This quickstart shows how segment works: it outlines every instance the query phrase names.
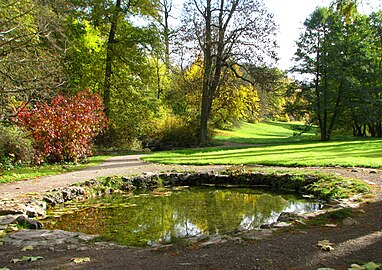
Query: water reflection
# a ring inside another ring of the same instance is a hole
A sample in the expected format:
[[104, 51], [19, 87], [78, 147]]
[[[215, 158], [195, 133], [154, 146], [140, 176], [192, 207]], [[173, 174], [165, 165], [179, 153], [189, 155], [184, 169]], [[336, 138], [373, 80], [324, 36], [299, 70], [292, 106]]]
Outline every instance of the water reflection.
[[52, 229], [62, 229], [100, 235], [109, 240], [128, 245], [151, 245], [155, 243], [167, 243], [177, 238], [181, 238], [202, 235], [224, 234], [234, 230], [251, 230], [257, 228], [262, 224], [275, 222], [280, 214], [285, 211], [301, 213], [314, 211], [320, 207], [318, 203], [304, 201], [292, 196], [278, 195], [262, 191], [246, 188], [224, 188], [202, 187], [193, 187], [159, 195], [157, 191], [150, 195], [130, 196], [118, 194], [100, 199], [89, 206], [70, 214], [66, 214], [56, 218], [52, 218], [45, 221], [46, 227]]

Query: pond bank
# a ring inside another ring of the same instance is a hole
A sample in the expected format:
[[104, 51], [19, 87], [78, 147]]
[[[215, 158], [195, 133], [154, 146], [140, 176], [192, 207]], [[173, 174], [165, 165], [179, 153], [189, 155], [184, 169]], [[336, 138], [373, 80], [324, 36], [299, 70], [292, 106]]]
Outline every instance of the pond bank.
[[[320, 266], [331, 266], [338, 269], [346, 269], [351, 263], [358, 262], [378, 261], [382, 256], [382, 229], [380, 219], [382, 206], [380, 197], [376, 196], [373, 201], [362, 206], [353, 218], [358, 222], [350, 226], [340, 224], [336, 227], [331, 228], [320, 225], [302, 229], [277, 234], [262, 240], [252, 240], [239, 243], [232, 241], [198, 248], [178, 247], [170, 247], [155, 251], [148, 249], [128, 249], [115, 246], [101, 246], [90, 243], [86, 244], [86, 248], [71, 249], [66, 245], [59, 244], [53, 247], [37, 247], [33, 250], [26, 252], [15, 246], [6, 244], [0, 247], [1, 256], [0, 261], [0, 268], [6, 266], [12, 269], [63, 269], [67, 268], [86, 269], [170, 269], [299, 269], [316, 269]], [[373, 184], [376, 189], [380, 189], [382, 180], [380, 171], [372, 172], [368, 169], [340, 168], [295, 168], [291, 170], [310, 170], [333, 173], [366, 181]], [[153, 171], [159, 172], [166, 171], [162, 165], [147, 164], [137, 169], [131, 169], [132, 174]], [[11, 259], [24, 256], [42, 256], [44, 260], [23, 264], [11, 264]], [[327, 239], [336, 244], [332, 252], [324, 252], [316, 247], [317, 241]], [[74, 257], [89, 257], [91, 261], [81, 264], [75, 264], [70, 260]], [[42, 192], [44, 188], [34, 185], [34, 181], [25, 181], [34, 192]], [[37, 195], [14, 188], [10, 191], [20, 191], [24, 198]], [[61, 187], [66, 186], [73, 180], [63, 176]], [[264, 168], [271, 171], [283, 171], [291, 168]], [[118, 164], [119, 160], [115, 165], [116, 170], [122, 171], [123, 163]], [[207, 166], [199, 169], [211, 171], [215, 166]], [[53, 183], [47, 179], [46, 183], [48, 187]], [[186, 166], [180, 166], [182, 171], [187, 171]], [[169, 166], [169, 170], [175, 166]], [[94, 178], [90, 177], [84, 180]]]

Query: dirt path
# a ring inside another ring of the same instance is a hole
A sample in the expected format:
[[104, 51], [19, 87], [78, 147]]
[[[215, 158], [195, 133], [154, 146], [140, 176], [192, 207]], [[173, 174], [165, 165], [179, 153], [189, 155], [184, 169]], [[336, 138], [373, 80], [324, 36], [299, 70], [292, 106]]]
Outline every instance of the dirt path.
[[[0, 246], [0, 269], [5, 266], [12, 270], [21, 269], [192, 269], [261, 269], [265, 270], [276, 269], [315, 269], [322, 267], [331, 267], [339, 270], [346, 269], [353, 263], [363, 263], [371, 261], [382, 263], [382, 198], [379, 194], [373, 201], [362, 206], [355, 217], [356, 223], [350, 226], [340, 224], [335, 228], [320, 226], [275, 233], [273, 237], [263, 240], [237, 243], [232, 241], [228, 243], [196, 248], [180, 247], [161, 250], [154, 250], [146, 248], [130, 248], [114, 246], [100, 246], [93, 244], [87, 248], [75, 249], [62, 245], [36, 248], [32, 251], [24, 252], [19, 248], [7, 245]], [[139, 156], [134, 155], [111, 158], [101, 165], [80, 171], [38, 179], [8, 184], [0, 184], [0, 196], [14, 197], [24, 195], [30, 192], [40, 192], [101, 176], [114, 175], [123, 175], [147, 172], [157, 172], [173, 170], [185, 170], [206, 171], [225, 168], [221, 166], [171, 166], [146, 163], [139, 160]], [[309, 168], [307, 169], [339, 174], [343, 176], [357, 178], [372, 184], [379, 190], [382, 186], [382, 172], [368, 169], [336, 168]], [[323, 252], [316, 246], [317, 242], [326, 238], [335, 244], [333, 252]], [[41, 256], [45, 259], [34, 262], [12, 264], [11, 260], [23, 256]], [[74, 257], [90, 257], [90, 262], [75, 264], [70, 260]], [[276, 170], [288, 170], [288, 168], [272, 167]]]

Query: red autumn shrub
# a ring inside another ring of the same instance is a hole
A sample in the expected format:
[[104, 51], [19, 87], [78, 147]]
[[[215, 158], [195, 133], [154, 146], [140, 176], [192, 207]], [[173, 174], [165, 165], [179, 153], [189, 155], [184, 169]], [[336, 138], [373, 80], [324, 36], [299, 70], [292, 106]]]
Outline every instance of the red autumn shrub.
[[16, 123], [30, 131], [34, 141], [34, 147], [37, 153], [38, 163], [46, 161], [51, 162], [72, 161], [77, 162], [78, 159], [85, 158], [91, 153], [91, 149], [93, 145], [93, 140], [98, 133], [106, 126], [106, 119], [101, 99], [99, 95], [93, 94], [89, 90], [85, 90], [74, 96], [65, 97], [63, 96], [57, 96], [49, 103], [37, 103], [33, 107], [25, 106], [16, 113]]

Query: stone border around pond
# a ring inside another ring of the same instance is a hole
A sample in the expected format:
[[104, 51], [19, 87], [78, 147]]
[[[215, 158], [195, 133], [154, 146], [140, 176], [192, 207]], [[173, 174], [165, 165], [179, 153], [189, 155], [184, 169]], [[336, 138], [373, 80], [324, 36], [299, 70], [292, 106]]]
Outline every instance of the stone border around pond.
[[[317, 175], [307, 174], [282, 174], [241, 171], [233, 171], [225, 173], [211, 172], [203, 173], [163, 173], [159, 174], [147, 173], [137, 176], [116, 178], [112, 177], [106, 177], [105, 179], [97, 180], [93, 179], [77, 185], [53, 190], [44, 194], [40, 199], [28, 198], [24, 198], [20, 200], [12, 200], [0, 201], [0, 236], [6, 232], [16, 231], [17, 224], [22, 225], [30, 229], [41, 229], [41, 223], [31, 218], [45, 216], [47, 207], [52, 206], [76, 199], [85, 199], [94, 196], [102, 196], [118, 191], [128, 191], [136, 189], [152, 189], [160, 187], [183, 186], [199, 186], [204, 185], [227, 186], [266, 187], [276, 190], [280, 190], [308, 195], [313, 195], [317, 198], [324, 198], [323, 194], [312, 190], [312, 185], [320, 180]], [[232, 232], [231, 236], [224, 236], [214, 237], [208, 240], [196, 238], [189, 241], [192, 242], [199, 242], [203, 245], [207, 245], [213, 243], [221, 243], [230, 240], [246, 239], [255, 240], [271, 234], [269, 230], [275, 228], [282, 228], [287, 227], [296, 222], [304, 222], [308, 217], [291, 214], [283, 214], [275, 224], [261, 226], [263, 230], [256, 230], [249, 232]], [[337, 207], [346, 207], [347, 205], [337, 201]]]

